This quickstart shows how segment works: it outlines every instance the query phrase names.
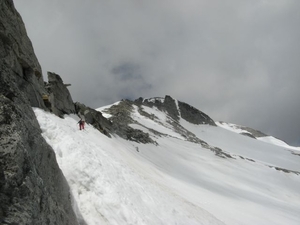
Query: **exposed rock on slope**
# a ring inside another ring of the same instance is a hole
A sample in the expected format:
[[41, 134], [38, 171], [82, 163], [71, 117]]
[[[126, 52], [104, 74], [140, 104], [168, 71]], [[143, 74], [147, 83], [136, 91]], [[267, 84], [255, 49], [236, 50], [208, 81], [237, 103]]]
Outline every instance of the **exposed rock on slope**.
[[65, 114], [68, 114], [75, 113], [75, 109], [73, 101], [69, 91], [63, 81], [59, 75], [51, 72], [48, 72], [48, 84], [46, 84], [46, 88], [49, 95], [50, 110], [55, 114], [61, 117]]
[[110, 137], [110, 134], [109, 134], [112, 130], [112, 122], [103, 117], [101, 112], [96, 111], [96, 110], [86, 106], [85, 105], [78, 102], [76, 102], [75, 105], [75, 109], [77, 114], [88, 123], [92, 125], [93, 127], [97, 129], [102, 133], [109, 137]]
[[112, 123], [112, 133], [114, 133], [127, 140], [133, 141], [141, 143], [155, 143], [155, 141], [150, 138], [149, 134], [142, 131], [138, 129], [135, 129], [129, 126], [133, 121], [131, 117], [131, 113], [133, 109], [133, 104], [134, 103], [129, 100], [123, 100], [117, 105], [115, 105], [109, 108], [109, 113], [113, 116], [109, 118]]
[[58, 166], [52, 149], [45, 141], [42, 137], [40, 128], [31, 107], [38, 107], [46, 109], [42, 96], [47, 93], [44, 87], [44, 82], [42, 76], [42, 72], [33, 50], [32, 45], [26, 33], [24, 25], [20, 16], [14, 7], [13, 1], [9, 0], [0, 0], [0, 7], [0, 108], [0, 219], [0, 224], [78, 224], [77, 219], [72, 209], [71, 204], [69, 188], [61, 171]]

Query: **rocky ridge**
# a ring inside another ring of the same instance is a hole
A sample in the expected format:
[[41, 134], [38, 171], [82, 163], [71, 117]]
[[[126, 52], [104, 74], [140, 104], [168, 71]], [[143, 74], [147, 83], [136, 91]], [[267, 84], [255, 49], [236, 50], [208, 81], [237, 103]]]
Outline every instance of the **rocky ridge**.
[[41, 68], [35, 55], [31, 42], [28, 37], [21, 17], [15, 8], [12, 0], [1, 0], [0, 5], [0, 106], [0, 208], [0, 224], [80, 224], [84, 224], [84, 221], [78, 221], [72, 207], [72, 198], [66, 181], [62, 173], [57, 164], [54, 152], [41, 135], [41, 130], [31, 107], [38, 107], [45, 110], [49, 110], [44, 102], [43, 96], [48, 93], [44, 85]]

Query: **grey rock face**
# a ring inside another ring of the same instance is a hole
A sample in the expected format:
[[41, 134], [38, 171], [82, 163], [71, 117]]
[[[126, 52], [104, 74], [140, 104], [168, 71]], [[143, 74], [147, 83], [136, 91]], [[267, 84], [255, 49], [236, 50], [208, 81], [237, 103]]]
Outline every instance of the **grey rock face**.
[[39, 126], [34, 114], [30, 106], [26, 104], [19, 106], [9, 99], [1, 95], [0, 100], [1, 105], [0, 110], [0, 130], [1, 136], [0, 141], [1, 145], [0, 156], [0, 169], [1, 173], [0, 178], [0, 224], [77, 224], [77, 220], [71, 206], [69, 188], [65, 179], [57, 164], [54, 152], [41, 136]]
[[20, 16], [14, 7], [13, 1], [9, 0], [0, 0], [0, 7], [0, 118], [0, 224], [71, 224], [78, 224], [77, 220], [71, 205], [69, 188], [63, 175], [57, 164], [54, 152], [41, 136], [41, 130], [31, 107], [38, 107], [46, 109], [42, 97], [46, 92], [40, 66], [36, 58], [30, 41], [26, 33], [24, 25]]
[[35, 107], [45, 108], [42, 98], [42, 94], [46, 92], [44, 88], [41, 68], [35, 56], [31, 42], [27, 36], [24, 24], [19, 14], [15, 9], [12, 0], [4, 0], [0, 2], [0, 56], [1, 60], [0, 65], [1, 78], [2, 80], [0, 89], [3, 94], [9, 98], [18, 97], [24, 98], [24, 96], [18, 96], [14, 89], [19, 89], [21, 93], [26, 93], [26, 97], [30, 102], [31, 105]]
[[75, 113], [75, 107], [70, 93], [63, 81], [59, 75], [51, 72], [48, 72], [48, 83], [46, 86], [46, 88], [49, 94], [50, 110], [55, 114], [61, 117], [65, 114], [68, 114]]

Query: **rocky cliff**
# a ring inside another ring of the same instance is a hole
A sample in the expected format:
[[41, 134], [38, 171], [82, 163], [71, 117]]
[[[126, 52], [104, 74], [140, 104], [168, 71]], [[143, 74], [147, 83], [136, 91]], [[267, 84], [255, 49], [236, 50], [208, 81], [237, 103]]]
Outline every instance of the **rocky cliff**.
[[0, 118], [0, 224], [79, 224], [71, 206], [71, 198], [69, 188], [63, 175], [57, 164], [54, 152], [41, 136], [41, 130], [33, 112], [32, 107], [48, 108], [44, 105], [43, 95], [47, 94], [44, 84], [41, 68], [36, 57], [31, 43], [26, 33], [25, 27], [19, 14], [16, 10], [12, 0], [0, 0], [0, 7]]

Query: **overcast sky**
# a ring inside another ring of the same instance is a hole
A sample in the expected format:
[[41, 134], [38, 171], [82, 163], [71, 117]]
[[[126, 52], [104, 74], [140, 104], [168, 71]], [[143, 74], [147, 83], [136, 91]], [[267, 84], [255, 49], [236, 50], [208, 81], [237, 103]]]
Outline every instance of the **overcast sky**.
[[125, 0], [14, 0], [16, 8], [20, 12], [46, 78], [47, 70], [60, 74], [65, 83], [72, 83], [70, 90], [74, 100], [95, 108], [113, 103], [125, 98], [133, 100], [139, 97], [163, 97], [167, 95], [190, 104], [211, 116], [215, 120], [221, 120], [251, 127], [282, 139], [291, 144], [300, 146], [300, 43], [300, 12], [300, 0], [294, 0]]

